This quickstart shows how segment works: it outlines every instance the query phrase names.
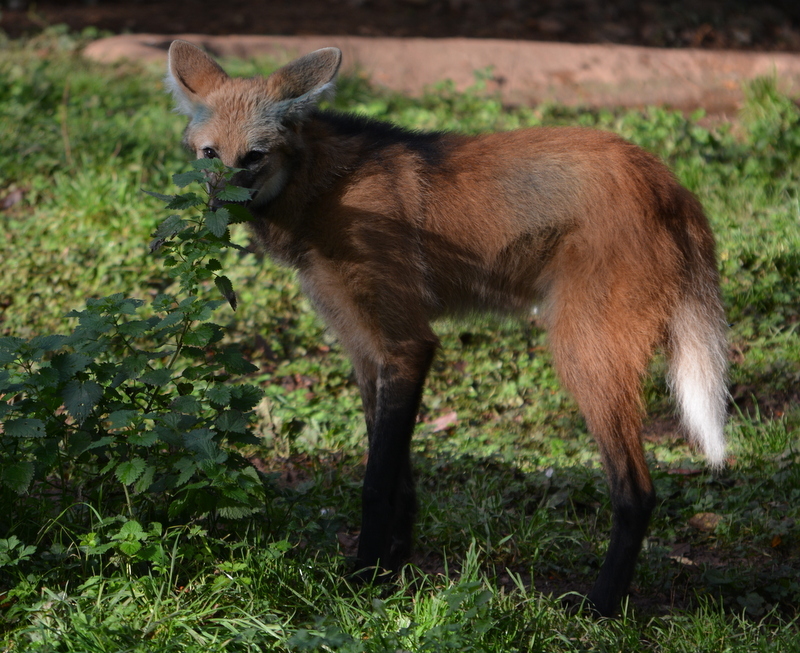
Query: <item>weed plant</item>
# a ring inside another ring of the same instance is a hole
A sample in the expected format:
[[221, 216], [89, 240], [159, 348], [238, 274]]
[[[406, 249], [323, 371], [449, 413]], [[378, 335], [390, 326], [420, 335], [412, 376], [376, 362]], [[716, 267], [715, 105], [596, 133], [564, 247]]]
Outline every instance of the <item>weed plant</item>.
[[[239, 209], [208, 213], [200, 169], [189, 167], [179, 145], [183, 119], [173, 114], [160, 80], [163, 71], [129, 62], [104, 67], [81, 58], [80, 50], [93, 35], [53, 29], [34, 39], [0, 42], [0, 357], [0, 603], [3, 650], [68, 651], [443, 651], [792, 651], [800, 649], [797, 620], [800, 607], [800, 334], [800, 111], [772, 79], [750, 85], [746, 106], [735, 120], [725, 121], [658, 108], [624, 111], [505, 107], [481, 85], [462, 93], [446, 82], [418, 99], [387, 93], [354, 76], [342, 79], [334, 106], [413, 127], [471, 132], [568, 123], [613, 130], [661, 156], [704, 204], [714, 227], [730, 329], [731, 455], [726, 470], [713, 476], [680, 438], [659, 361], [644, 394], [649, 416], [644, 435], [659, 502], [629, 600], [619, 619], [598, 621], [565, 613], [557, 600], [565, 591], [588, 591], [607, 544], [610, 509], [596, 450], [573, 403], [557, 382], [537, 319], [440, 324], [442, 346], [425, 393], [414, 445], [420, 504], [415, 557], [397, 582], [375, 587], [350, 585], [347, 561], [357, 532], [365, 434], [351, 367], [302, 297], [293, 274], [250, 252]], [[270, 72], [270, 61], [225, 62], [238, 75]]]

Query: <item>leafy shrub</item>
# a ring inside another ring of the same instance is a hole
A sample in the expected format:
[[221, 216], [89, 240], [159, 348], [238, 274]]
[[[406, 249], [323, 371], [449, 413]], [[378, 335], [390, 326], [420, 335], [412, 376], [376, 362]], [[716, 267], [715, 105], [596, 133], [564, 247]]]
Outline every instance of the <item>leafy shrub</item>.
[[[237, 300], [229, 279], [221, 272], [225, 251], [239, 247], [230, 241], [228, 225], [248, 219], [246, 209], [234, 203], [214, 211], [209, 209], [211, 200], [236, 201], [248, 198], [247, 190], [229, 186], [221, 190], [158, 196], [175, 212], [160, 224], [150, 249], [163, 253], [163, 265], [179, 285], [180, 295], [158, 293], [148, 302], [117, 294], [87, 301], [85, 309], [68, 314], [78, 322], [70, 333], [26, 338], [0, 337], [0, 499], [9, 508], [0, 535], [14, 523], [38, 528], [45, 520], [29, 518], [30, 511], [66, 515], [89, 526], [89, 506], [102, 506], [101, 521], [126, 515], [103, 549], [97, 540], [90, 543], [95, 554], [111, 548], [130, 556], [139, 553], [148, 537], [157, 538], [162, 530], [158, 522], [146, 529], [139, 523], [155, 519], [182, 520], [204, 517], [243, 518], [264, 508], [264, 486], [256, 471], [241, 454], [242, 448], [258, 442], [251, 429], [254, 409], [263, 394], [255, 385], [230, 383], [236, 376], [256, 371], [234, 346], [224, 344], [223, 328], [211, 321], [212, 313], [226, 301], [208, 297], [211, 281], [235, 310]], [[194, 161], [192, 171], [173, 177], [179, 186], [205, 182], [206, 174], [231, 175], [219, 161]], [[32, 553], [15, 536], [5, 541], [0, 568]]]

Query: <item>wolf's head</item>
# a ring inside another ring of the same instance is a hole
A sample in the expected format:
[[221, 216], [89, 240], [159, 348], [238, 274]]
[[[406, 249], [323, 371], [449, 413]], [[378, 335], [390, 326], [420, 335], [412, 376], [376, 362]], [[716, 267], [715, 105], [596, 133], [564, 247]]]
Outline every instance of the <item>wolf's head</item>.
[[211, 58], [199, 48], [187, 41], [175, 40], [170, 47], [166, 82], [176, 101], [176, 110], [190, 118], [184, 137], [184, 144], [200, 158], [220, 158], [227, 166], [245, 169], [233, 179], [236, 185], [255, 189], [254, 204], [266, 203], [280, 193], [286, 183], [288, 175], [287, 158], [290, 154], [293, 128], [310, 113], [322, 97], [333, 91], [335, 77], [341, 62], [341, 51], [334, 47], [321, 49], [294, 60], [265, 78], [232, 78]]

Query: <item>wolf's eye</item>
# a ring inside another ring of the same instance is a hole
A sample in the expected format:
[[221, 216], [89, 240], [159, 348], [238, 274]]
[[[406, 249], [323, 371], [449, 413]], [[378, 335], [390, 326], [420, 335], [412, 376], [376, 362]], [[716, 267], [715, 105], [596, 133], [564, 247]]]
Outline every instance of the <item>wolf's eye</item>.
[[209, 147], [206, 147], [202, 149], [202, 153], [204, 157], [205, 158], [209, 159], [213, 159], [218, 158], [218, 155], [214, 149]]
[[265, 157], [267, 153], [263, 151], [251, 150], [242, 158], [241, 163], [242, 167], [250, 167], [258, 164], [262, 162]]

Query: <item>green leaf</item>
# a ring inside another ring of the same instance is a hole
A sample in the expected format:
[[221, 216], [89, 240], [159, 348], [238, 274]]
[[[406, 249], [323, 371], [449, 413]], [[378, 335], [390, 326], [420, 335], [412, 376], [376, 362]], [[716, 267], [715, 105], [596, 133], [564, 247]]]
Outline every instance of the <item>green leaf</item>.
[[197, 470], [197, 465], [194, 459], [187, 456], [178, 460], [174, 465], [174, 467], [179, 473], [176, 485], [180, 486], [188, 482]]
[[169, 383], [172, 377], [172, 370], [162, 368], [162, 369], [151, 370], [143, 374], [140, 378], [140, 380], [148, 385], [160, 387]]
[[230, 403], [231, 397], [231, 388], [221, 383], [215, 383], [206, 392], [207, 399], [213, 403], [222, 406], [226, 406]]
[[232, 505], [230, 506], [220, 506], [217, 511], [221, 517], [228, 519], [243, 519], [252, 515], [260, 511], [260, 507], [250, 507], [239, 505]]
[[189, 224], [178, 214], [172, 214], [162, 221], [155, 230], [152, 235], [154, 239], [163, 241], [172, 237], [181, 231], [186, 226]]
[[135, 537], [136, 539], [140, 539], [146, 536], [144, 529], [138, 521], [134, 520], [127, 520], [121, 527], [116, 537], [121, 537], [130, 539], [131, 537]]
[[48, 352], [60, 348], [66, 340], [68, 338], [63, 335], [49, 335], [45, 336], [39, 336], [35, 337], [30, 341], [29, 345], [31, 349], [40, 350]]
[[252, 190], [230, 185], [228, 185], [215, 195], [217, 200], [225, 202], [244, 202], [250, 199]]
[[141, 190], [146, 194], [156, 198], [164, 202], [168, 202], [174, 199], [176, 197], [173, 195], [167, 195], [143, 189]]
[[84, 448], [86, 451], [99, 448], [105, 447], [117, 441], [114, 436], [105, 436], [93, 442]]
[[153, 431], [143, 431], [145, 432], [136, 433], [129, 435], [127, 439], [128, 443], [132, 445], [147, 447], [155, 443], [158, 439], [158, 435]]
[[233, 410], [229, 410], [222, 413], [215, 422], [215, 426], [218, 430], [223, 432], [232, 431], [238, 433], [245, 433], [247, 430], [247, 422], [243, 415], [239, 411]]
[[133, 320], [119, 325], [118, 330], [119, 333], [133, 337], [138, 337], [145, 333], [153, 325], [153, 321], [148, 319], [149, 320]]
[[237, 375], [252, 373], [258, 371], [257, 367], [244, 359], [240, 350], [234, 344], [215, 354], [215, 360], [222, 364], [226, 372]]
[[130, 425], [134, 422], [134, 418], [139, 414], [139, 411], [133, 410], [118, 410], [110, 413], [107, 418], [109, 422], [109, 428], [114, 429], [119, 429], [124, 428]]
[[71, 458], [79, 456], [91, 446], [93, 441], [91, 435], [85, 431], [78, 431], [70, 434], [67, 444], [68, 445], [66, 451]]
[[[25, 340], [21, 338], [13, 336], [0, 337], [0, 354], [9, 354], [14, 356], [9, 360], [14, 360], [18, 351], [25, 345]], [[1, 358], [0, 361], [5, 362]]]
[[3, 483], [13, 491], [20, 495], [25, 493], [28, 489], [34, 476], [35, 467], [33, 462], [27, 461], [23, 461], [10, 464], [2, 468], [0, 475]]
[[206, 175], [202, 172], [198, 170], [189, 171], [189, 172], [173, 174], [172, 178], [173, 182], [179, 187], [182, 188], [194, 182], [202, 182], [206, 181]]
[[176, 309], [171, 311], [155, 325], [154, 329], [159, 330], [179, 323], [186, 317], [182, 311]]
[[198, 461], [218, 463], [225, 459], [224, 452], [221, 452], [218, 445], [214, 440], [214, 432], [209, 429], [195, 429], [184, 434], [183, 438], [186, 449], [196, 452]]
[[139, 542], [134, 540], [132, 541], [126, 540], [118, 543], [118, 549], [124, 554], [130, 556], [134, 555], [142, 548], [142, 544]]
[[201, 411], [201, 406], [197, 398], [192, 395], [178, 396], [170, 403], [170, 409], [178, 413], [191, 414], [196, 414]]
[[54, 355], [50, 362], [51, 367], [57, 370], [62, 381], [72, 378], [77, 372], [82, 371], [94, 360], [89, 356], [79, 353], [61, 353]]
[[[227, 167], [220, 159], [216, 158], [214, 159], [201, 158], [192, 160], [190, 164], [193, 169], [198, 170], [211, 170], [215, 172], [222, 173], [226, 172]], [[231, 168], [232, 172], [234, 170], [238, 171], [240, 169], [235, 169]]]
[[230, 280], [227, 276], [222, 275], [215, 278], [215, 285], [231, 306], [234, 311], [237, 307], [237, 299]]
[[45, 436], [45, 425], [42, 420], [35, 418], [18, 418], [20, 419], [10, 420], [4, 424], [4, 434], [12, 437], [29, 438], [40, 438]]
[[229, 224], [237, 224], [251, 221], [253, 217], [249, 210], [243, 204], [230, 204], [225, 207], [229, 212], [230, 214]]
[[115, 471], [115, 475], [118, 480], [125, 485], [129, 485], [133, 483], [141, 476], [145, 469], [146, 465], [145, 461], [142, 458], [136, 457], [128, 461], [119, 464]]
[[264, 390], [252, 384], [242, 384], [231, 387], [231, 407], [235, 408], [243, 412], [250, 410], [256, 406], [261, 401], [264, 396]]
[[230, 219], [230, 214], [227, 209], [223, 207], [213, 211], [208, 211], [204, 213], [205, 227], [213, 234], [218, 237], [222, 237], [225, 233]]
[[71, 380], [64, 388], [62, 395], [64, 401], [64, 405], [67, 410], [76, 420], [80, 424], [88, 417], [94, 407], [103, 395], [103, 388], [97, 383], [91, 380], [83, 382], [76, 380]]
[[145, 492], [152, 485], [156, 470], [155, 465], [148, 465], [140, 477], [135, 483], [134, 490], [138, 493]]
[[174, 196], [171, 201], [167, 205], [167, 209], [182, 210], [186, 210], [198, 206], [205, 205], [206, 201], [195, 193], [187, 193]]
[[191, 329], [184, 338], [184, 344], [192, 346], [203, 347], [207, 346], [212, 340], [216, 341], [221, 335], [219, 326], [215, 324], [206, 322], [199, 325]]

